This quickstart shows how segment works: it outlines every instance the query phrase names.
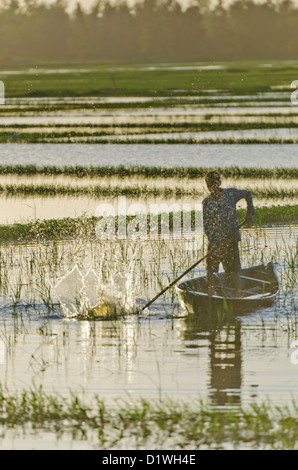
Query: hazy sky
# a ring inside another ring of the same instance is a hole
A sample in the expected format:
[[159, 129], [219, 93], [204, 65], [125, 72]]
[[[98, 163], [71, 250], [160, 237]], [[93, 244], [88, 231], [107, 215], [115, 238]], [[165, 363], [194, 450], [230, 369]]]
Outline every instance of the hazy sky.
[[[96, 0], [66, 0], [69, 5], [70, 12], [78, 3], [85, 9], [90, 9], [91, 6], [94, 5]], [[135, 4], [136, 1], [140, 1], [138, 0], [127, 0], [127, 3], [132, 5]], [[50, 3], [56, 0], [39, 0], [49, 3]], [[180, 0], [181, 3], [186, 2], [187, 5], [188, 0]], [[111, 0], [111, 3], [113, 3], [113, 0]]]
[[[79, 3], [83, 6], [81, 7], [86, 7], [88, 10], [95, 2], [95, 0], [67, 0], [67, 2], [70, 6], [70, 8], [76, 7], [74, 6], [78, 3]], [[46, 0], [49, 2], [52, 0]]]
[[[95, 2], [95, 0], [65, 0], [70, 6], [70, 8], [72, 8], [78, 3], [80, 3], [83, 7], [90, 8]], [[50, 3], [48, 4], [55, 2], [55, 0], [36, 0], [40, 3]], [[0, 0], [0, 5], [2, 5], [6, 3], [6, 0]], [[21, 2], [22, 2], [22, 0], [18, 0]]]
[[[83, 8], [88, 10], [94, 4], [96, 0], [65, 0], [69, 5], [69, 10], [71, 11], [75, 7], [78, 2]], [[178, 1], [181, 5], [186, 6], [190, 4], [191, 3], [195, 3], [195, 0], [178, 0]], [[56, 1], [57, 0], [36, 0], [42, 3], [52, 3]], [[143, 0], [126, 0], [128, 4], [132, 5], [137, 2], [141, 1]], [[232, 0], [223, 0], [223, 4], [229, 4], [234, 1]], [[4, 3], [6, 1], [4, 0], [0, 0], [0, 5]], [[265, 0], [254, 0], [257, 2], [267, 1]], [[210, 0], [216, 4], [218, 0]], [[273, 4], [274, 3], [279, 0], [273, 0]], [[295, 0], [295, 2], [293, 2], [298, 4], [298, 0]], [[113, 3], [113, 0], [111, 0], [111, 3]]]

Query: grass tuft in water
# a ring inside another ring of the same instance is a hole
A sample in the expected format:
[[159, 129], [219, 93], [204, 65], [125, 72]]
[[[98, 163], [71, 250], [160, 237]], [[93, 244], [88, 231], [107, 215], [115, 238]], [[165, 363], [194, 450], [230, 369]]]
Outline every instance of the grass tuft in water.
[[294, 179], [298, 178], [298, 168], [289, 168], [277, 167], [273, 168], [245, 167], [240, 167], [234, 166], [221, 168], [215, 167], [174, 167], [168, 168], [164, 167], [128, 166], [94, 166], [88, 167], [78, 166], [51, 166], [25, 165], [0, 165], [0, 175], [24, 175], [31, 176], [35, 175], [56, 176], [72, 176], [77, 178], [92, 177], [114, 177], [116, 176], [121, 178], [138, 176], [146, 178], [177, 178], [182, 179], [186, 178], [190, 179], [203, 178], [209, 170], [216, 170], [220, 172], [223, 178], [248, 178], [257, 179], [261, 178], [272, 179]]

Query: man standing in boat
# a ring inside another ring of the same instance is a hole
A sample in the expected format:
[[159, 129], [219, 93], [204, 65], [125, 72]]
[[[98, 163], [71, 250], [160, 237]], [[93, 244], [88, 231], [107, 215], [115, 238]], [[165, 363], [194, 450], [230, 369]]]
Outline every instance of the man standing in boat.
[[205, 181], [210, 194], [203, 201], [203, 224], [205, 233], [208, 239], [208, 249], [207, 268], [208, 293], [210, 296], [214, 292], [215, 280], [214, 274], [218, 272], [220, 263], [223, 265], [224, 271], [231, 274], [232, 286], [234, 290], [235, 297], [240, 297], [240, 281], [239, 272], [241, 268], [239, 249], [239, 242], [241, 238], [239, 230], [228, 236], [239, 225], [237, 217], [236, 206], [239, 200], [245, 199], [247, 203], [247, 211], [245, 221], [249, 222], [254, 214], [254, 209], [251, 192], [247, 190], [242, 190], [234, 188], [221, 188], [221, 175], [216, 171], [209, 171], [206, 176]]

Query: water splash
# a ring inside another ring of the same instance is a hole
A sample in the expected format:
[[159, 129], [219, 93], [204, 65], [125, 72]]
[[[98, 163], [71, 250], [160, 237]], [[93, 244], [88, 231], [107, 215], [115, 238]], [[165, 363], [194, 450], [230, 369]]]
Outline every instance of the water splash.
[[103, 282], [101, 273], [97, 274], [94, 269], [90, 269], [84, 276], [76, 265], [73, 269], [62, 278], [56, 285], [52, 287], [54, 295], [59, 303], [66, 318], [71, 318], [113, 317], [121, 314], [137, 312], [137, 308], [135, 300], [135, 286], [131, 269], [123, 273], [116, 273], [112, 274], [107, 282]]

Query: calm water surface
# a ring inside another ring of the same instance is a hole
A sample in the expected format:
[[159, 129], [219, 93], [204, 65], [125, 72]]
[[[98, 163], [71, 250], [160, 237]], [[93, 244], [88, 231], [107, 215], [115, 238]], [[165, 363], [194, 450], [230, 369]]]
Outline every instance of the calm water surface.
[[[269, 397], [275, 404], [288, 403], [292, 395], [297, 397], [298, 367], [291, 362], [291, 343], [296, 337], [298, 329], [297, 316], [297, 284], [288, 288], [287, 250], [294, 253], [298, 234], [298, 226], [262, 229], [247, 229], [242, 232], [242, 254], [243, 264], [251, 265], [254, 256], [259, 263], [261, 255], [265, 262], [274, 259], [281, 281], [281, 295], [274, 306], [228, 320], [221, 320], [211, 323], [208, 318], [188, 316], [178, 305], [177, 298], [166, 297], [157, 301], [145, 315], [132, 314], [114, 321], [81, 321], [64, 318], [59, 308], [48, 316], [42, 303], [38, 309], [17, 307], [18, 316], [12, 316], [13, 308], [11, 298], [1, 296], [0, 324], [1, 340], [7, 345], [5, 357], [0, 366], [0, 381], [8, 385], [10, 389], [30, 388], [33, 383], [43, 385], [46, 391], [55, 391], [67, 395], [69, 390], [82, 391], [88, 395], [98, 394], [109, 402], [121, 396], [133, 401], [136, 397], [157, 398], [193, 399], [199, 396], [221, 406], [228, 405], [231, 399], [246, 405], [253, 398], [261, 401]], [[165, 253], [160, 260], [160, 268], [166, 284], [174, 277], [170, 259]], [[29, 245], [18, 252], [21, 260], [15, 255], [10, 261], [12, 270], [18, 270], [25, 255], [29, 256], [33, 248]], [[86, 267], [93, 259], [87, 248], [84, 259], [74, 256], [73, 263], [82, 262]], [[148, 270], [153, 260], [150, 249], [147, 255], [143, 254]], [[153, 282], [151, 290], [146, 293], [147, 298], [159, 291], [159, 287]], [[139, 294], [139, 303], [146, 302], [142, 289]], [[193, 276], [204, 272], [204, 266], [200, 266]]]
[[[7, 386], [10, 392], [42, 385], [44, 391], [69, 396], [70, 391], [84, 395], [86, 402], [96, 394], [107, 403], [115, 405], [115, 400], [122, 398], [133, 404], [137, 398], [158, 399], [167, 397], [188, 402], [200, 397], [210, 404], [220, 407], [244, 405], [269, 399], [276, 405], [290, 405], [292, 398], [298, 399], [298, 365], [292, 360], [295, 349], [293, 342], [298, 336], [297, 307], [297, 250], [298, 225], [258, 230], [243, 229], [242, 254], [243, 265], [250, 265], [273, 259], [281, 280], [281, 293], [275, 305], [246, 315], [210, 322], [207, 318], [187, 315], [179, 306], [176, 295], [158, 299], [144, 315], [130, 314], [113, 321], [87, 321], [65, 318], [58, 305], [48, 314], [38, 289], [42, 271], [35, 263], [49, 263], [41, 245], [1, 247], [0, 292], [0, 383]], [[110, 166], [133, 165], [175, 167], [224, 167], [229, 166], [270, 168], [275, 167], [297, 167], [298, 144], [229, 145], [175, 144], [124, 144], [118, 145], [81, 144], [0, 144], [0, 165]], [[64, 112], [0, 117], [0, 124], [15, 125], [95, 124], [104, 122], [116, 122], [177, 119], [201, 119], [208, 113], [240, 119], [249, 114], [254, 117], [281, 115], [295, 119], [298, 109], [290, 106], [289, 95], [276, 93], [271, 102], [245, 103], [246, 97], [238, 96], [234, 103], [213, 106], [123, 110], [116, 111]], [[161, 289], [153, 273], [158, 272], [165, 285], [186, 269], [185, 260], [196, 252], [189, 253], [190, 244], [176, 237], [171, 250], [168, 241], [163, 247], [157, 243], [141, 253], [142, 270], [136, 265], [136, 276], [140, 277], [147, 273], [150, 287], [138, 291], [138, 302], [142, 305]], [[63, 217], [66, 209], [74, 216], [95, 210], [96, 201], [85, 199], [24, 198], [3, 200], [2, 223], [12, 222], [12, 216], [25, 219]], [[90, 265], [99, 272], [100, 254], [96, 257], [92, 248], [77, 240], [65, 248], [65, 257], [49, 265], [49, 276], [62, 276], [77, 263], [87, 270]], [[72, 447], [72, 439], [67, 437], [60, 445], [51, 433], [15, 437], [8, 432], [1, 439], [1, 448]], [[18, 303], [16, 286], [29, 291], [35, 302], [34, 308], [23, 299]], [[2, 292], [5, 269], [10, 273], [11, 296]], [[192, 275], [205, 274], [203, 264]], [[81, 441], [76, 448], [88, 447], [88, 442]], [[266, 131], [267, 136], [276, 136], [276, 131]], [[32, 267], [32, 272], [24, 270], [24, 265]], [[274, 98], [284, 98], [284, 102], [275, 102]], [[258, 131], [249, 131], [253, 138]], [[43, 104], [43, 100], [36, 100], [36, 104]]]
[[276, 144], [222, 145], [212, 144], [208, 145], [198, 144], [157, 144], [153, 145], [147, 144], [123, 144], [119, 145], [89, 144], [0, 144], [0, 164], [19, 165], [35, 164], [41, 166], [49, 165], [60, 166], [106, 166], [133, 165], [175, 167], [179, 166], [186, 167], [200, 166], [204, 167], [221, 166], [225, 167], [229, 166], [269, 168], [282, 166], [287, 167], [297, 167], [298, 144]]
[[[298, 334], [297, 309], [298, 291], [295, 283], [289, 287], [289, 279], [297, 273], [297, 258], [291, 270], [288, 264], [289, 254], [294, 253], [297, 242], [298, 225], [258, 230], [249, 228], [242, 231], [242, 258], [244, 266], [274, 259], [281, 281], [281, 291], [277, 303], [270, 308], [257, 310], [247, 315], [209, 321], [207, 317], [188, 316], [179, 306], [176, 296], [157, 300], [144, 315], [131, 314], [114, 321], [85, 321], [65, 318], [58, 306], [49, 315], [42, 303], [37, 300], [35, 308], [17, 305], [17, 315], [13, 315], [13, 299], [0, 294], [0, 339], [3, 345], [0, 366], [0, 382], [8, 386], [9, 391], [31, 388], [33, 384], [43, 386], [44, 391], [69, 396], [70, 391], [92, 398], [96, 393], [108, 404], [115, 405], [115, 400], [121, 398], [132, 403], [138, 398], [156, 399], [169, 398], [186, 401], [202, 398], [209, 403], [221, 407], [244, 405], [269, 399], [276, 405], [290, 404], [293, 397], [297, 399], [298, 367], [291, 359], [296, 350], [292, 344]], [[165, 253], [158, 255], [158, 245], [143, 253], [143, 260], [152, 282], [151, 290], [139, 292], [138, 301], [141, 305], [161, 289], [154, 281], [153, 256], [160, 257], [159, 270], [166, 284], [175, 277], [168, 250], [170, 242]], [[10, 442], [9, 434], [1, 441], [2, 448], [10, 448], [15, 441], [18, 447], [59, 446], [54, 436], [46, 435], [44, 442], [38, 441], [39, 437], [24, 436]], [[17, 250], [15, 246], [6, 260], [12, 272], [21, 272], [25, 256], [33, 258], [32, 252], [44, 248], [34, 245], [26, 245]], [[83, 255], [77, 245], [69, 245], [69, 250], [73, 257], [73, 263], [79, 263], [87, 269], [91, 262], [95, 270], [99, 269], [94, 257], [94, 248], [82, 245]], [[22, 281], [30, 290], [32, 281], [23, 272]], [[173, 254], [178, 248], [187, 255], [182, 246], [185, 240], [178, 244], [175, 239]], [[177, 252], [178, 273], [184, 270], [182, 256], [179, 260]], [[205, 267], [200, 266], [191, 276], [203, 274]], [[72, 447], [67, 439], [61, 442], [61, 447]], [[63, 274], [63, 258], [61, 262], [55, 267]], [[86, 444], [78, 443], [78, 448]]]
[[[39, 220], [75, 218], [86, 216], [91, 218], [107, 207], [113, 214], [117, 215], [119, 210], [119, 206], [124, 198], [112, 198], [74, 197], [4, 197], [0, 197], [0, 203], [1, 207], [0, 218], [0, 224], [30, 223]], [[133, 215], [145, 212], [149, 214], [153, 213], [157, 210], [163, 213], [175, 210], [177, 211], [201, 210], [201, 206], [203, 197], [197, 198], [185, 197], [180, 199], [156, 197], [157, 198], [143, 198], [133, 199], [125, 198], [125, 206], [127, 211], [127, 215]], [[262, 199], [254, 198], [255, 207], [261, 207], [275, 205], [293, 205], [297, 203], [297, 198], [282, 198]], [[246, 208], [245, 203], [241, 202], [236, 206], [239, 208]]]

